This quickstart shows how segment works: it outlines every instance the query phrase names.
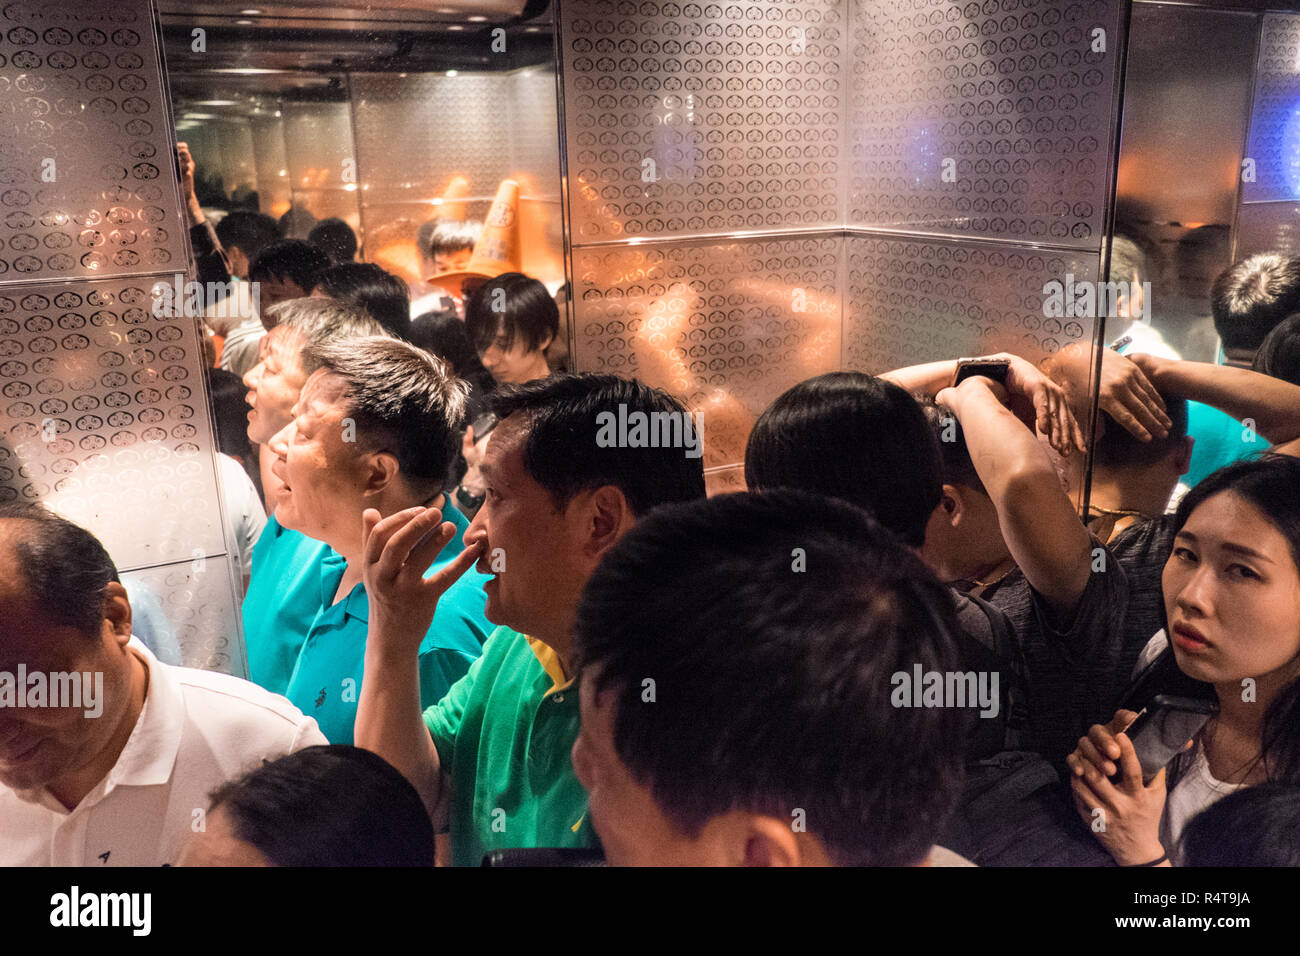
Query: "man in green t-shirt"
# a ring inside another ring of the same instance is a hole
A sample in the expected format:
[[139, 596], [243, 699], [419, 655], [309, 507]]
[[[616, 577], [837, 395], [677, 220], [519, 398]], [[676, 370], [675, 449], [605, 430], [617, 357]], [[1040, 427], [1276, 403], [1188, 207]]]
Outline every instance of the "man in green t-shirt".
[[[465, 551], [426, 577], [428, 566], [456, 532], [436, 509], [412, 509], [383, 518], [369, 510], [364, 517], [363, 576], [371, 604], [365, 670], [355, 730], [356, 743], [384, 757], [413, 781], [441, 829], [449, 829], [451, 863], [477, 866], [486, 853], [515, 848], [598, 846], [586, 814], [587, 800], [569, 759], [579, 726], [572, 633], [575, 610], [585, 582], [605, 554], [635, 522], [658, 504], [702, 498], [705, 494], [698, 420], [665, 392], [614, 376], [566, 375], [536, 381], [495, 395], [492, 406], [500, 422], [492, 433], [481, 468], [487, 500], [464, 535]], [[439, 704], [420, 713], [416, 651], [442, 594], [475, 563], [487, 575], [485, 617], [497, 625], [480, 658]]]

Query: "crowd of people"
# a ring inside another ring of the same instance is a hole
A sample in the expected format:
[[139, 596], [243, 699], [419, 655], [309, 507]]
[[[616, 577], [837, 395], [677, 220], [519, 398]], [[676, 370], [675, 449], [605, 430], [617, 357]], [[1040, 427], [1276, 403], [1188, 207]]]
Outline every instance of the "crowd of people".
[[[782, 393], [755, 421], [744, 455], [745, 493], [706, 497], [702, 460], [685, 441], [608, 441], [602, 420], [692, 423], [681, 400], [635, 380], [557, 370], [547, 361], [560, 313], [544, 285], [517, 272], [485, 277], [462, 298], [454, 289], [414, 316], [407, 284], [357, 255], [347, 224], [323, 221], [307, 239], [280, 239], [269, 216], [236, 210], [213, 229], [190, 201], [199, 270], [248, 294], [249, 314], [210, 333], [222, 339], [213, 374], [221, 448], [246, 466], [222, 481], [247, 586], [241, 611], [249, 680], [177, 666], [95, 536], [36, 504], [0, 507], [0, 613], [28, 624], [0, 636], [0, 704], [10, 671], [100, 679], [98, 706], [0, 707], [0, 863], [86, 865], [524, 865], [532, 863], [795, 865], [1102, 865], [1295, 864], [1300, 850], [1300, 504], [1300, 260], [1265, 255], [1234, 264], [1214, 287], [1215, 320], [1228, 362], [1213, 365], [1145, 351], [1134, 334], [1100, 357], [1072, 346], [1038, 364], [1005, 352], [886, 371], [819, 374]], [[420, 234], [436, 272], [458, 273], [480, 230], [471, 223], [434, 222]], [[1088, 481], [1090, 510], [1080, 517], [1074, 497]], [[1092, 376], [1099, 368], [1098, 415], [1091, 423]]]

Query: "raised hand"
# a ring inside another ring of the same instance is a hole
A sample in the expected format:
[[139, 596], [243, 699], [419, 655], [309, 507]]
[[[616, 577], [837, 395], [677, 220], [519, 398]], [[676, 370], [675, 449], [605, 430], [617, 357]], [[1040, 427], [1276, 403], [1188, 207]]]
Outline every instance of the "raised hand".
[[363, 514], [362, 576], [370, 606], [370, 623], [368, 640], [375, 650], [415, 656], [432, 622], [439, 598], [478, 560], [482, 544], [469, 547], [430, 576], [424, 577], [434, 560], [456, 533], [455, 524], [443, 521], [439, 509], [416, 507], [382, 518], [377, 510], [367, 509]]
[[1034, 410], [1035, 428], [1061, 456], [1067, 456], [1076, 448], [1081, 451], [1086, 451], [1084, 436], [1070, 408], [1065, 391], [1031, 363], [1017, 356], [1006, 354], [1010, 362], [1005, 386], [1011, 396], [1019, 396], [1031, 404]]
[[[1066, 760], [1071, 775], [1070, 781], [1076, 809], [1108, 851], [1122, 865], [1139, 865], [1159, 858], [1165, 852], [1159, 838], [1159, 825], [1166, 799], [1166, 772], [1163, 768], [1149, 783], [1144, 783], [1141, 765], [1131, 741], [1123, 731], [1137, 715], [1121, 709], [1108, 725], [1094, 725]], [[1110, 779], [1117, 769], [1123, 772], [1118, 782]]]

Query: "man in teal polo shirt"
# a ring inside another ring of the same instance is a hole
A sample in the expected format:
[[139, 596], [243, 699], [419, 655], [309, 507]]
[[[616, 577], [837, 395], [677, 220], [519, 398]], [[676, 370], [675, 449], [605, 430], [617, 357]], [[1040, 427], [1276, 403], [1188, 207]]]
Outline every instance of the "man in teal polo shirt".
[[[359, 694], [363, 682], [365, 641], [369, 618], [369, 603], [364, 584], [358, 582], [344, 599], [331, 604], [347, 566], [345, 559], [331, 549], [316, 565], [318, 613], [308, 626], [307, 634], [284, 695], [314, 718], [329, 741], [335, 744], [352, 744]], [[481, 655], [492, 628], [484, 616], [486, 576], [471, 570], [453, 585], [439, 603], [432, 623], [419, 650], [420, 700], [430, 705], [439, 701]], [[468, 520], [448, 502], [442, 508], [443, 517], [459, 530], [434, 561], [433, 570], [440, 568], [460, 554], [464, 547], [461, 536], [468, 527]]]
[[[441, 491], [458, 446], [467, 388], [443, 362], [406, 343], [383, 337], [369, 337], [308, 347], [303, 355], [316, 369], [303, 386], [290, 423], [270, 440], [274, 476], [281, 482], [275, 516], [282, 525], [328, 545], [330, 552], [317, 563], [313, 584], [318, 609], [310, 621], [285, 694], [317, 720], [330, 742], [351, 744], [363, 674], [370, 608], [361, 573], [362, 513], [370, 508], [387, 515], [412, 507], [444, 508], [454, 527], [467, 528], [467, 520], [449, 505]], [[478, 657], [490, 629], [484, 616], [484, 575], [467, 575], [456, 581], [423, 634], [418, 653], [419, 695], [426, 706], [437, 703]], [[464, 548], [459, 540], [445, 543], [431, 559], [435, 569], [454, 560]]]
[[321, 608], [319, 581], [322, 560], [333, 553], [327, 544], [283, 527], [272, 514], [253, 549], [249, 587], [243, 603], [243, 617], [250, 680], [275, 693], [285, 693], [308, 628]]
[[[662, 503], [703, 498], [705, 491], [695, 423], [682, 405], [662, 391], [611, 376], [569, 375], [532, 382], [494, 396], [493, 409], [501, 420], [490, 439], [482, 467], [487, 499], [465, 534], [466, 551], [431, 575], [425, 571], [456, 531], [435, 509], [414, 509], [386, 517], [366, 511], [363, 577], [370, 597], [370, 627], [355, 742], [383, 756], [413, 782], [439, 822], [450, 828], [452, 863], [477, 866], [487, 852], [511, 848], [598, 846], [586, 814], [587, 800], [568, 757], [579, 728], [572, 629], [581, 588], [604, 554], [648, 511]], [[474, 562], [488, 574], [486, 616], [498, 625], [479, 660], [440, 703], [423, 711], [418, 696], [418, 648], [443, 595]], [[652, 447], [644, 424], [657, 429]], [[610, 423], [629, 423], [621, 435]]]
[[253, 550], [249, 586], [243, 603], [242, 614], [250, 680], [276, 693], [284, 694], [309, 626], [321, 608], [319, 589], [320, 562], [331, 553], [329, 546], [282, 526], [274, 515], [280, 481], [269, 470], [274, 458], [266, 444], [293, 419], [292, 411], [304, 383], [315, 368], [304, 356], [304, 349], [332, 341], [386, 334], [381, 326], [362, 311], [327, 300], [304, 298], [283, 302], [267, 309], [276, 324], [260, 342], [258, 363], [244, 375], [249, 409], [248, 438], [257, 446], [267, 508], [271, 514]]

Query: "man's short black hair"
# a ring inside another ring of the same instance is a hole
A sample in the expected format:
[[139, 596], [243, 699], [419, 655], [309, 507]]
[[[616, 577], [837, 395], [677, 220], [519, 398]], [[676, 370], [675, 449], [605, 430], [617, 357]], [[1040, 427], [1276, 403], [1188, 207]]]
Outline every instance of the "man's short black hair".
[[962, 427], [955, 414], [948, 408], [940, 405], [930, 396], [920, 393], [912, 393], [920, 406], [938, 443], [942, 465], [942, 482], [953, 485], [961, 485], [987, 495], [987, 491], [972, 461]]
[[536, 351], [548, 340], [553, 341], [558, 332], [559, 314], [557, 305], [542, 282], [519, 273], [505, 273], [483, 283], [465, 303], [465, 323], [471, 338], [480, 354], [486, 351], [499, 335], [504, 336], [504, 350], [512, 348], [517, 335], [522, 338], [526, 351]]
[[1167, 436], [1163, 439], [1154, 437], [1149, 441], [1144, 442], [1134, 436], [1105, 412], [1100, 413], [1103, 422], [1102, 433], [1096, 440], [1093, 454], [1095, 466], [1110, 468], [1149, 467], [1164, 459], [1177, 447], [1181, 446], [1187, 435], [1188, 423], [1188, 406], [1186, 400], [1161, 394], [1171, 424]]
[[252, 262], [249, 271], [249, 281], [262, 281], [270, 279], [291, 280], [306, 294], [311, 292], [317, 283], [321, 273], [331, 265], [327, 255], [317, 247], [303, 240], [295, 239], [283, 239], [271, 243], [264, 247]]
[[357, 235], [343, 219], [332, 217], [318, 222], [308, 233], [307, 241], [324, 251], [334, 263], [350, 263], [354, 260], [358, 247]]
[[1198, 814], [1187, 825], [1179, 839], [1183, 865], [1207, 867], [1300, 867], [1300, 786], [1276, 781], [1269, 781], [1241, 789], [1220, 799]]
[[1258, 349], [1252, 367], [1254, 371], [1300, 386], [1300, 312], [1295, 312], [1283, 319], [1268, 335]]
[[441, 491], [459, 446], [469, 386], [453, 374], [450, 364], [406, 342], [386, 337], [372, 336], [308, 345], [303, 351], [303, 366], [326, 370], [344, 380], [349, 414], [355, 421], [358, 444], [373, 450], [387, 450], [397, 459], [401, 474], [416, 492], [429, 499]]
[[[925, 858], [959, 799], [963, 764], [963, 719], [955, 707], [893, 707], [894, 675], [956, 670], [955, 611], [949, 593], [913, 554], [862, 510], [841, 501], [794, 491], [734, 494], [658, 509], [627, 532], [592, 574], [580, 600], [575, 627], [581, 667], [597, 666], [595, 690], [614, 692], [614, 746], [622, 762], [681, 831], [694, 837], [715, 816], [737, 808], [793, 822], [797, 810], [836, 864], [863, 866], [915, 865]], [[653, 703], [644, 698], [647, 679], [655, 681]]]
[[1225, 349], [1258, 349], [1269, 332], [1287, 315], [1300, 309], [1300, 258], [1274, 253], [1268, 253], [1249, 257], [1229, 267], [1214, 282], [1211, 293], [1213, 321]]
[[283, 867], [434, 866], [435, 849], [433, 827], [417, 791], [401, 774], [375, 753], [350, 745], [312, 746], [281, 757], [219, 787], [211, 796], [210, 814], [219, 808], [229, 817], [235, 837], [258, 849], [272, 864]]
[[277, 222], [269, 216], [260, 213], [236, 210], [229, 213], [214, 227], [218, 238], [224, 248], [238, 248], [250, 262], [269, 244], [277, 240], [279, 236]]
[[[641, 413], [654, 422], [653, 415], [687, 416], [686, 406], [665, 392], [637, 381], [606, 375], [568, 373], [513, 386], [504, 386], [491, 397], [490, 409], [502, 420], [517, 412], [525, 416], [528, 432], [523, 451], [524, 466], [530, 476], [549, 493], [557, 508], [564, 508], [576, 494], [610, 484], [622, 491], [635, 517], [661, 504], [704, 497], [705, 489], [701, 457], [689, 457], [683, 447], [602, 447], [598, 442], [602, 412], [618, 416], [622, 405], [628, 414]], [[696, 442], [703, 437], [696, 431]]]
[[343, 262], [321, 271], [317, 281], [316, 288], [335, 300], [364, 310], [396, 338], [410, 339], [410, 303], [408, 286], [403, 280], [373, 263]]
[[924, 413], [909, 393], [887, 380], [852, 371], [828, 373], [806, 380], [783, 393], [761, 414], [750, 435], [745, 456], [746, 486], [756, 490], [781, 487], [797, 488], [840, 498], [864, 508], [914, 548], [923, 545], [927, 521], [942, 498], [940, 451]]
[[32, 604], [45, 619], [57, 626], [69, 627], [84, 633], [91, 639], [99, 639], [104, 618], [104, 593], [109, 583], [120, 580], [110, 555], [92, 533], [38, 504], [14, 502], [0, 505], [0, 521], [9, 526], [5, 530], [12, 538], [12, 553]]

